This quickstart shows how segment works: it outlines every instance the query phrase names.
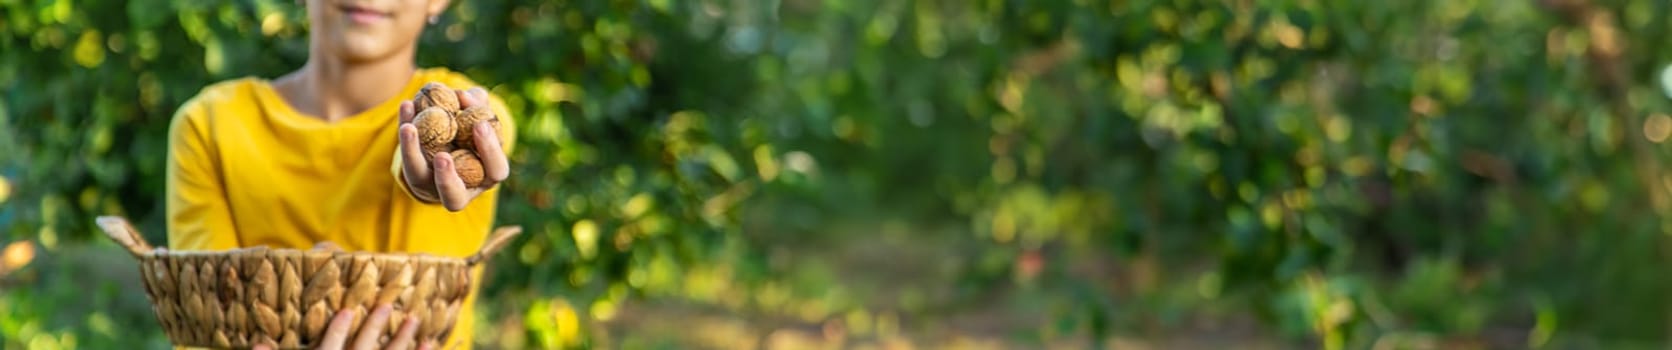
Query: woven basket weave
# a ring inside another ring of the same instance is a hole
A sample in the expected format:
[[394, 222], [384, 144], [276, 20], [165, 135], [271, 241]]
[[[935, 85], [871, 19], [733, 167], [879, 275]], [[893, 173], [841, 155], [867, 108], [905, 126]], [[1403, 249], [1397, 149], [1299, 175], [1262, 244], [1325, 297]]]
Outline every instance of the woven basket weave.
[[[104, 232], [138, 258], [143, 284], [159, 322], [175, 345], [195, 347], [245, 348], [264, 343], [287, 349], [314, 347], [322, 338], [326, 325], [339, 311], [356, 310], [363, 316], [379, 304], [393, 304], [394, 310], [385, 329], [371, 330], [383, 333], [380, 341], [387, 342], [408, 318], [419, 317], [418, 339], [444, 341], [450, 335], [459, 309], [472, 287], [471, 271], [520, 233], [520, 227], [498, 227], [477, 253], [464, 259], [417, 254], [349, 252], [322, 250], [271, 249], [263, 247], [211, 252], [154, 250], [126, 220], [116, 217], [99, 217], [97, 222]], [[364, 317], [354, 320], [355, 333], [368, 330], [359, 329]]]

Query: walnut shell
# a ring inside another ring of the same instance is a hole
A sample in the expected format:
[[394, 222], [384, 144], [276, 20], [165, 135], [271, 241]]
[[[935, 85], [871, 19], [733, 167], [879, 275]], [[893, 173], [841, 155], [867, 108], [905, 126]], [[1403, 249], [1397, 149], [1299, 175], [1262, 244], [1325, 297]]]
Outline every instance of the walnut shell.
[[459, 111], [460, 103], [456, 92], [452, 89], [442, 84], [431, 82], [423, 86], [414, 98], [414, 104], [416, 109], [421, 110], [425, 110], [433, 107], [442, 109], [450, 115], [455, 114]]
[[482, 162], [475, 152], [467, 149], [459, 149], [451, 152], [452, 157], [455, 170], [467, 188], [477, 188], [482, 184], [485, 178], [485, 170]]
[[474, 141], [474, 129], [478, 122], [486, 120], [500, 138], [503, 146], [503, 139], [502, 130], [499, 126], [498, 118], [491, 109], [485, 106], [473, 106], [462, 111], [455, 116], [457, 126], [454, 141], [457, 146], [464, 149], [473, 150], [478, 150]]
[[436, 152], [444, 152], [453, 150], [452, 142], [456, 133], [456, 125], [453, 118], [443, 110], [439, 108], [428, 108], [421, 111], [413, 120], [418, 132], [418, 138], [421, 146], [426, 156], [432, 156]]

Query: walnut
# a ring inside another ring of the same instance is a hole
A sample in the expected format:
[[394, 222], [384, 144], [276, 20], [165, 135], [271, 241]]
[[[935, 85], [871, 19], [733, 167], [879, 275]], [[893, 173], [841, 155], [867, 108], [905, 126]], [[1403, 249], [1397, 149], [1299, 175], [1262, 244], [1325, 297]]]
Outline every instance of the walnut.
[[454, 90], [442, 84], [431, 82], [423, 86], [419, 92], [414, 98], [414, 105], [417, 110], [425, 110], [433, 107], [442, 109], [450, 115], [458, 113], [460, 105], [457, 94]]
[[478, 150], [474, 141], [474, 129], [478, 122], [486, 120], [501, 140], [502, 148], [504, 137], [500, 128], [498, 118], [491, 109], [486, 106], [473, 106], [458, 113], [455, 118], [457, 123], [456, 134], [454, 141], [458, 147], [470, 150]]
[[437, 152], [444, 152], [453, 150], [453, 143], [457, 126], [453, 117], [441, 108], [432, 107], [422, 110], [412, 121], [418, 131], [418, 139], [426, 157], [431, 157]]
[[453, 163], [455, 170], [467, 188], [477, 188], [483, 184], [485, 177], [485, 170], [482, 162], [475, 152], [467, 149], [459, 149], [451, 152], [453, 159]]

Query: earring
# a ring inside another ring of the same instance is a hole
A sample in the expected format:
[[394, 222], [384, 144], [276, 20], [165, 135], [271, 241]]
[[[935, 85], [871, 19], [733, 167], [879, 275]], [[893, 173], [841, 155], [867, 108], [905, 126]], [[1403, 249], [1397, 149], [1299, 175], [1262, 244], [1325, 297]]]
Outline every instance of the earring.
[[434, 25], [432, 24], [437, 24], [439, 20], [439, 16], [433, 15], [429, 17], [428, 18], [428, 23]]

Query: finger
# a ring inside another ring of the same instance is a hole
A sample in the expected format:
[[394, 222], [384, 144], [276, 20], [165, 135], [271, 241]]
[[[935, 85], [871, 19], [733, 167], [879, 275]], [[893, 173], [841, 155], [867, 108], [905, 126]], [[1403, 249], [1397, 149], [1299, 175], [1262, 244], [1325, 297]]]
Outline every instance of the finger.
[[484, 183], [481, 187], [486, 188], [505, 180], [509, 175], [509, 167], [507, 157], [502, 147], [496, 131], [491, 127], [487, 121], [480, 121], [473, 129], [475, 140], [487, 140], [483, 142], [476, 142], [478, 157], [482, 160], [486, 177]]
[[327, 241], [322, 241], [313, 246], [313, 250], [335, 251], [339, 252], [343, 250], [337, 244]]
[[477, 102], [478, 102], [485, 106], [491, 102], [489, 96], [488, 92], [483, 88], [479, 87], [474, 87], [476, 88], [469, 89], [468, 92], [474, 95]]
[[474, 87], [466, 90], [457, 90], [458, 97], [461, 109], [487, 104], [486, 91], [479, 87]]
[[387, 327], [388, 319], [392, 310], [390, 306], [386, 304], [376, 308], [368, 319], [362, 325], [355, 341], [354, 349], [373, 349], [377, 347], [379, 338]]
[[387, 348], [390, 349], [397, 349], [402, 350], [410, 348], [414, 345], [416, 334], [419, 324], [419, 317], [408, 317]]
[[424, 156], [424, 152], [418, 138], [418, 134], [415, 126], [409, 123], [401, 125], [398, 131], [402, 156], [403, 170], [408, 184], [419, 184], [431, 182], [430, 166]]
[[437, 342], [433, 340], [428, 340], [423, 343], [418, 349], [425, 350], [433, 350], [439, 348], [439, 346]]
[[[417, 132], [415, 126], [409, 127], [407, 125], [412, 123], [416, 116], [415, 105], [410, 101], [402, 101], [399, 106], [399, 115], [398, 136], [402, 150], [407, 172], [410, 174], [414, 168], [427, 169], [423, 162], [421, 148], [421, 143], [417, 141]], [[413, 157], [415, 154], [420, 156]]]
[[399, 123], [404, 124], [411, 123], [416, 116], [415, 106], [411, 100], [401, 101], [399, 108], [399, 117], [398, 119]]
[[273, 350], [278, 349], [278, 342], [270, 337], [265, 335], [251, 337], [250, 340], [253, 344], [252, 349], [264, 349]]
[[325, 334], [322, 339], [318, 349], [342, 349], [344, 346], [349, 333], [352, 329], [352, 321], [354, 320], [356, 311], [352, 310], [345, 310], [338, 313], [329, 325]]
[[433, 175], [437, 193], [442, 203], [449, 211], [456, 212], [463, 210], [471, 198], [471, 193], [466, 187], [454, 168], [452, 156], [444, 152], [436, 152], [435, 157]]

